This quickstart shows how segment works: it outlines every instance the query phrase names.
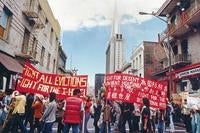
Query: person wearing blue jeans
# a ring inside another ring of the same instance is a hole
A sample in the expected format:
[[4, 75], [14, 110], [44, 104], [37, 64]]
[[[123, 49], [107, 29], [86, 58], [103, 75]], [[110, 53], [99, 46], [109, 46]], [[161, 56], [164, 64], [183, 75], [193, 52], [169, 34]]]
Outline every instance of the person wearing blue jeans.
[[53, 123], [54, 123], [56, 119], [56, 115], [57, 105], [55, 101], [56, 99], [56, 94], [52, 92], [49, 94], [49, 103], [46, 109], [45, 110], [44, 114], [43, 115], [40, 120], [41, 123], [43, 120], [44, 124], [42, 129], [42, 133], [52, 133], [52, 129]]
[[21, 132], [25, 133], [29, 133], [28, 132], [24, 124], [23, 125], [24, 114], [20, 114], [16, 113], [14, 115], [13, 113], [12, 120], [12, 124], [11, 133], [16, 133], [17, 129], [18, 131], [18, 125], [20, 127], [21, 131]]
[[100, 129], [100, 133], [111, 133], [111, 131], [110, 122], [105, 122], [105, 120], [102, 124], [101, 128]]
[[79, 124], [77, 124], [65, 123], [64, 128], [64, 133], [69, 133], [70, 128], [72, 127], [72, 133], [78, 133], [79, 129]]
[[53, 126], [53, 122], [48, 122], [50, 123], [44, 123], [42, 130], [42, 133], [53, 133], [52, 126]]
[[27, 129], [26, 128], [23, 123], [25, 112], [26, 98], [25, 93], [16, 91], [17, 92], [12, 95], [14, 95], [13, 98], [14, 103], [15, 101], [14, 108], [12, 114], [11, 130], [11, 133], [16, 133], [18, 129], [18, 125], [20, 128], [22, 133], [28, 133]]

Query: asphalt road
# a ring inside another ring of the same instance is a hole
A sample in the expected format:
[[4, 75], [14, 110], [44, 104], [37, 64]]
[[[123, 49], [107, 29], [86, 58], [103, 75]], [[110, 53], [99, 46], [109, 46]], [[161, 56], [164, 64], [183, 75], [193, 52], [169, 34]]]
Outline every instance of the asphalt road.
[[[93, 119], [90, 119], [88, 123], [88, 129], [90, 133], [94, 133], [95, 132], [94, 129], [93, 123]], [[176, 126], [175, 127], [175, 133], [185, 133], [186, 132], [184, 127]], [[53, 127], [53, 133], [56, 133], [57, 129], [57, 123], [55, 123]], [[120, 132], [115, 132], [112, 126], [111, 131], [113, 133], [118, 133]], [[127, 133], [128, 133], [129, 129], [128, 130], [128, 125], [127, 123], [126, 128]], [[169, 129], [167, 127], [166, 133], [169, 133]], [[0, 129], [0, 133], [1, 133], [1, 127]], [[69, 132], [72, 133], [72, 131]], [[35, 133], [37, 133], [36, 131]]]

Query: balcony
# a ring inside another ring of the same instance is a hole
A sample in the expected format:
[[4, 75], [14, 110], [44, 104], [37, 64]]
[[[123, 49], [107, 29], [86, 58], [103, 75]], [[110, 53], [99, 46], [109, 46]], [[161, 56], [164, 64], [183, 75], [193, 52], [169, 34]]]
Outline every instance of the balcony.
[[191, 54], [179, 54], [175, 55], [174, 62], [175, 63], [171, 65], [178, 66], [183, 66], [187, 64], [190, 64], [191, 62]]
[[[180, 14], [175, 16], [175, 20], [169, 24], [169, 36], [171, 36], [178, 37], [183, 35], [192, 30], [193, 30], [194, 27], [197, 26], [200, 20], [200, 0], [195, 0], [194, 2], [190, 3], [190, 7]], [[167, 29], [163, 31], [163, 32], [159, 34], [160, 38], [160, 41], [164, 41], [167, 37]]]
[[[191, 55], [189, 54], [179, 54], [175, 55], [171, 60], [172, 60], [172, 67], [175, 68], [179, 68], [186, 65], [191, 63]], [[167, 71], [169, 67], [168, 58], [165, 58], [161, 60], [154, 63], [153, 66], [152, 74], [153, 76], [158, 75], [165, 74], [166, 70]]]
[[28, 1], [24, 3], [24, 10], [22, 12], [24, 13], [26, 17], [31, 18], [38, 18], [39, 5], [39, 1], [37, 0], [28, 0]]

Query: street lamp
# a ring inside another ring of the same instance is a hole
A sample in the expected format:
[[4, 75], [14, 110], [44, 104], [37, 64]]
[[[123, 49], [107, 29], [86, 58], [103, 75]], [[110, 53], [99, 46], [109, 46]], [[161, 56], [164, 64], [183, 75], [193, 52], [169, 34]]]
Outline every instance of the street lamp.
[[[150, 15], [155, 17], [161, 20], [167, 24], [167, 42], [168, 50], [168, 54], [169, 58], [168, 56], [169, 64], [169, 77], [170, 75], [169, 80], [169, 98], [171, 98], [172, 83], [172, 71], [171, 56], [171, 49], [169, 41], [169, 22], [165, 20], [159, 16], [152, 12], [153, 13], [139, 12], [140, 15]], [[168, 17], [167, 15], [166, 17]]]

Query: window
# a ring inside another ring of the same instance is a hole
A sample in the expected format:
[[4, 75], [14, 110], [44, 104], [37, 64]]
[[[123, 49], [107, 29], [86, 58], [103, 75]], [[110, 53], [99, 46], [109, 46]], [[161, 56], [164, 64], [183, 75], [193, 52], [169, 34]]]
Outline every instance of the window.
[[136, 65], [135, 65], [138, 70], [138, 57], [136, 57]]
[[43, 65], [44, 61], [45, 49], [46, 48], [42, 47], [40, 59], [40, 65], [44, 66]]
[[11, 19], [11, 15], [12, 15], [10, 11], [5, 7], [4, 8], [1, 14], [0, 15], [0, 38], [2, 38], [6, 40], [8, 37], [8, 32], [10, 25]]
[[135, 60], [133, 60], [133, 68], [135, 69], [136, 68], [135, 65]]
[[47, 70], [49, 70], [50, 62], [51, 55], [52, 54], [48, 53], [48, 57], [47, 64]]
[[53, 40], [53, 29], [51, 27], [50, 39], [50, 43], [52, 46]]
[[55, 72], [56, 60], [54, 58], [53, 63], [53, 71], [52, 69], [53, 73]]
[[22, 46], [22, 53], [27, 54], [28, 50], [29, 39], [30, 37], [30, 32], [26, 29], [25, 29], [23, 41]]
[[37, 50], [37, 44], [38, 42], [34, 36], [33, 41], [31, 51], [31, 56], [33, 56], [34, 60], [36, 58]]
[[188, 54], [188, 40], [183, 40], [181, 43], [181, 50], [182, 54]]
[[141, 55], [139, 55], [139, 67], [143, 66], [142, 65], [142, 62]]

